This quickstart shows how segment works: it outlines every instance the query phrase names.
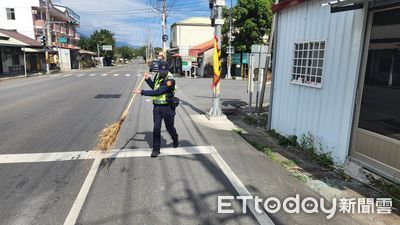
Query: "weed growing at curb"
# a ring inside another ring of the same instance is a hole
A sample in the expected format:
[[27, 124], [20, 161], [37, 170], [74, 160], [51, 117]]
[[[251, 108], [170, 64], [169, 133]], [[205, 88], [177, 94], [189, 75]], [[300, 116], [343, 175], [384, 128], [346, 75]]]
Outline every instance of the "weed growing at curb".
[[[333, 159], [330, 152], [325, 152], [322, 150], [326, 148], [322, 143], [322, 141], [318, 141], [311, 133], [303, 134], [299, 141], [296, 135], [290, 135], [286, 137], [278, 133], [274, 130], [267, 132], [274, 138], [278, 141], [278, 144], [282, 146], [295, 147], [305, 152], [308, 157], [317, 162], [323, 167], [330, 168], [334, 167]], [[319, 146], [319, 150], [317, 150], [316, 146]]]
[[263, 151], [271, 160], [275, 161], [277, 160], [276, 153], [273, 152], [271, 148], [267, 147], [264, 147]]

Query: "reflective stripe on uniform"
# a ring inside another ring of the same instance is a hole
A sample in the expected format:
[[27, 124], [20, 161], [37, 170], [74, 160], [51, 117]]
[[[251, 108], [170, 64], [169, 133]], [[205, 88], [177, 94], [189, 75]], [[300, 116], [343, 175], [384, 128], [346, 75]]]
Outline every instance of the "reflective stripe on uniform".
[[[170, 104], [167, 101], [166, 97], [167, 93], [165, 93], [159, 96], [154, 96], [152, 97], [153, 101], [153, 104], [161, 105]], [[157, 90], [160, 86], [162, 82], [166, 79], [172, 79], [174, 78], [172, 74], [170, 73], [168, 73], [167, 77], [164, 79], [158, 79], [159, 74], [158, 76], [157, 74], [157, 80], [155, 80], [154, 85], [154, 90]], [[176, 88], [174, 86], [174, 93], [176, 92]]]

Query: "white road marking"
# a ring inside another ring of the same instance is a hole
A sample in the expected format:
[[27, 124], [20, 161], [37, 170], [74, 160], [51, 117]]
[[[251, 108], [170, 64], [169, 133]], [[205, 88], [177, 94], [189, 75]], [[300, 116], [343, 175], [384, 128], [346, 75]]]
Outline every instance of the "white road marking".
[[112, 76], [116, 76], [114, 77], [119, 76], [119, 74], [115, 74]]
[[139, 77], [143, 75], [138, 74], [135, 76]]
[[[215, 152], [211, 155], [218, 165], [224, 174], [226, 176], [237, 192], [239, 196], [252, 196], [251, 194], [245, 186], [240, 180], [217, 151], [213, 146]], [[260, 224], [264, 225], [274, 225], [274, 223], [268, 215], [263, 211], [261, 212], [263, 213], [258, 213], [255, 208], [255, 202], [253, 197], [251, 200], [246, 200], [247, 206]]]
[[88, 76], [93, 77], [91, 76], [96, 76], [96, 74], [91, 74]]
[[132, 76], [129, 74], [125, 74], [125, 76], [130, 77], [128, 76]]
[[96, 175], [100, 164], [101, 162], [101, 158], [96, 158], [93, 163], [91, 168], [86, 178], [76, 199], [64, 223], [64, 225], [74, 225], [80, 213], [82, 207], [84, 203], [91, 186]]
[[62, 77], [68, 77], [74, 75], [72, 74], [67, 74]]
[[81, 74], [77, 75], [77, 77], [80, 77], [86, 75], [84, 74]]
[[[148, 157], [153, 149], [151, 148], [142, 148], [140, 149], [125, 149], [121, 150], [117, 149], [106, 152], [98, 151], [100, 150], [84, 151], [58, 152], [42, 153], [9, 154], [0, 154], [0, 164], [17, 163], [25, 163], [46, 162], [80, 160], [86, 160], [100, 158], [119, 158], [142, 157]], [[215, 149], [211, 146], [193, 146], [191, 147], [167, 148], [162, 148], [162, 155], [177, 155], [200, 154], [211, 154]]]
[[[97, 172], [102, 159], [107, 158], [121, 158], [144, 157], [149, 157], [152, 150], [152, 148], [143, 148], [141, 149], [125, 149], [121, 150], [117, 149], [106, 152], [98, 151], [100, 150], [45, 153], [10, 154], [0, 154], [0, 164], [15, 163], [28, 163], [39, 162], [62, 161], [81, 160], [94, 159], [94, 162], [73, 205], [63, 225], [71, 225], [75, 224], [86, 198]], [[160, 156], [179, 155], [207, 154], [211, 155], [224, 174], [228, 179], [240, 196], [252, 196], [248, 190], [213, 146], [192, 146], [190, 147], [168, 148], [162, 148]], [[246, 201], [247, 206], [260, 224], [273, 225], [275, 224], [265, 212], [259, 213], [255, 210], [255, 199]]]
[[104, 74], [101, 75], [103, 76], [107, 76], [109, 74], [106, 73]]
[[56, 77], [60, 75], [58, 74], [54, 74], [56, 75], [52, 75], [49, 77]]

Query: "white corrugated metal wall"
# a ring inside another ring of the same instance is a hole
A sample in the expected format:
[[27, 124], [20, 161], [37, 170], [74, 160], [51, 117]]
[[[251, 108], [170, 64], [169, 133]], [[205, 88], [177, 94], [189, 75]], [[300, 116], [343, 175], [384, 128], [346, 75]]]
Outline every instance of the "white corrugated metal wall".
[[[289, 8], [279, 12], [278, 20], [276, 65], [274, 82], [274, 96], [271, 126], [278, 132], [285, 135], [295, 135], [299, 137], [309, 132], [314, 136], [319, 138], [321, 143], [325, 146], [324, 151], [330, 151], [335, 161], [342, 164], [348, 155], [356, 89], [357, 84], [361, 45], [362, 41], [364, 13], [362, 9], [331, 14], [330, 7], [320, 6], [321, 1], [310, 1], [294, 7]], [[304, 41], [314, 41], [316, 40], [326, 40], [326, 46], [323, 72], [322, 89], [291, 84], [291, 76], [294, 53], [294, 43]]]

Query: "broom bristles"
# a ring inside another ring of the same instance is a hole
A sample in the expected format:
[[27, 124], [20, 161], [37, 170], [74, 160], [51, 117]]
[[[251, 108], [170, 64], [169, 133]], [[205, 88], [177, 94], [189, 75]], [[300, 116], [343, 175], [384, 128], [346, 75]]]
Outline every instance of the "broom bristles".
[[[118, 134], [121, 128], [123, 123], [127, 116], [134, 99], [136, 95], [136, 92], [132, 97], [128, 105], [123, 113], [122, 112], [121, 118], [114, 123], [103, 129], [98, 138], [99, 139], [99, 143], [97, 145], [96, 149], [104, 151], [108, 151], [112, 149], [113, 146], [116, 141]], [[145, 80], [145, 76], [144, 75], [138, 86], [138, 88], [140, 88]]]
[[117, 138], [119, 132], [124, 121], [126, 117], [126, 116], [124, 113], [123, 116], [118, 120], [104, 129], [102, 131], [99, 136], [99, 142], [97, 146], [97, 149], [104, 151], [110, 151], [113, 146]]

